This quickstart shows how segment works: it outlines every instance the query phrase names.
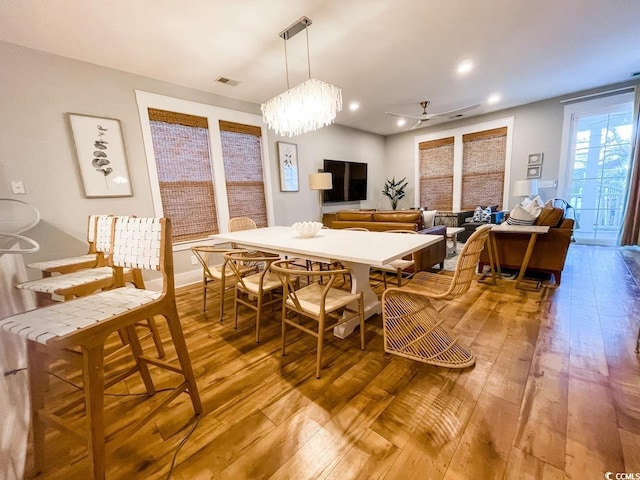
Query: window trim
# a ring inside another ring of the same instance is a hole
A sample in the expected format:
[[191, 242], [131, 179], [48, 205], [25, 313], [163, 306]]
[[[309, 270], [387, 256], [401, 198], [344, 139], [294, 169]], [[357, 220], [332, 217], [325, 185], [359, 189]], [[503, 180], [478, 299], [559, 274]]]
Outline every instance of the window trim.
[[[147, 112], [148, 107], [199, 116], [207, 118], [209, 126], [209, 147], [212, 163], [211, 167], [214, 181], [214, 192], [220, 233], [228, 232], [229, 213], [219, 124], [219, 120], [228, 121], [255, 126], [261, 128], [261, 140], [264, 188], [267, 213], [267, 220], [269, 225], [274, 224], [273, 197], [267, 131], [260, 115], [253, 114], [152, 93], [138, 90], [134, 90], [139, 114], [154, 209], [154, 215], [163, 217], [163, 212], [158, 177], [151, 133], [151, 128]], [[208, 239], [204, 238], [173, 244], [173, 251], [187, 250], [192, 246]]]
[[[414, 137], [414, 181], [416, 185], [420, 186], [420, 156], [419, 143], [426, 142], [448, 137], [454, 137], [453, 191], [453, 211], [460, 211], [462, 199], [463, 142], [462, 135], [499, 128], [507, 128], [504, 177], [504, 184], [502, 204], [504, 209], [509, 203], [512, 148], [514, 117], [513, 116], [467, 125], [451, 129], [434, 132]], [[420, 187], [414, 189], [414, 205], [420, 205]]]

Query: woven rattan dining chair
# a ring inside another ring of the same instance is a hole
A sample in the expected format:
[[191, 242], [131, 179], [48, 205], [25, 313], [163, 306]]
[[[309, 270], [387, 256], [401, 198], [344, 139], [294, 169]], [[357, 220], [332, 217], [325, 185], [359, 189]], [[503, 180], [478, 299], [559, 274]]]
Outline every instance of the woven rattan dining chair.
[[[223, 256], [226, 253], [232, 252], [234, 249], [226, 248], [221, 248], [213, 246], [200, 245], [191, 248], [196, 258], [203, 268], [203, 311], [207, 311], [207, 290], [218, 291], [220, 295], [220, 309], [219, 320], [223, 322], [224, 314], [225, 293], [229, 290], [234, 290], [234, 285], [235, 273], [231, 268], [227, 268], [227, 261]], [[258, 273], [256, 265], [247, 265], [240, 269], [241, 274], [246, 275], [250, 273]], [[222, 257], [222, 263], [211, 265], [212, 257]]]
[[229, 232], [241, 231], [246, 230], [256, 229], [257, 227], [255, 221], [248, 217], [234, 217], [229, 220], [228, 226]]
[[[361, 349], [365, 350], [364, 321], [364, 298], [362, 292], [350, 293], [333, 287], [338, 276], [351, 274], [349, 269], [339, 269], [316, 271], [300, 270], [293, 265], [293, 260], [281, 260], [271, 264], [271, 269], [279, 275], [284, 286], [284, 298], [282, 306], [282, 356], [286, 354], [286, 326], [291, 326], [317, 338], [316, 369], [316, 378], [320, 379], [320, 373], [322, 366], [322, 354], [325, 334], [336, 326], [355, 318], [359, 318], [360, 326], [360, 337]], [[304, 318], [311, 319], [314, 325], [310, 328], [300, 321], [289, 318], [287, 314], [290, 311]], [[306, 286], [299, 288], [299, 277], [307, 277], [308, 281]], [[322, 284], [315, 279], [324, 278]], [[352, 304], [358, 304], [355, 309]]]
[[385, 290], [382, 297], [383, 315], [383, 335], [385, 352], [397, 355], [433, 365], [452, 368], [465, 368], [475, 364], [475, 354], [443, 324], [443, 320], [438, 310], [433, 304], [433, 300], [441, 300], [448, 301], [458, 297], [467, 291], [476, 275], [476, 270], [480, 254], [486, 242], [492, 225], [488, 224], [477, 228], [465, 244], [459, 256], [453, 276], [420, 272], [404, 287], [393, 287]]
[[41, 271], [43, 277], [48, 277], [55, 273], [61, 274], [74, 272], [78, 270], [105, 266], [105, 259], [103, 253], [96, 250], [95, 242], [97, 229], [98, 219], [102, 217], [107, 217], [110, 215], [90, 215], [88, 219], [87, 234], [88, 252], [84, 255], [30, 263], [26, 267]]
[[[282, 296], [282, 284], [279, 276], [270, 270], [270, 265], [280, 257], [276, 255], [266, 255], [259, 252], [252, 252], [245, 250], [236, 250], [223, 254], [228, 267], [234, 274], [234, 328], [238, 329], [238, 320], [240, 304], [256, 311], [256, 343], [260, 343], [260, 325], [263, 309], [268, 306], [272, 306], [281, 302]], [[258, 269], [258, 273], [247, 275], [245, 270], [250, 267]]]
[[[91, 476], [95, 479], [103, 479], [105, 475], [105, 431], [104, 390], [140, 371], [148, 396], [156, 394], [149, 365], [167, 370], [162, 376], [174, 375], [182, 379], [177, 386], [160, 401], [153, 402], [131, 429], [121, 432], [109, 442], [116, 443], [118, 438], [136, 431], [153, 416], [184, 392], [188, 393], [196, 415], [202, 414], [202, 406], [189, 357], [175, 301], [170, 223], [167, 218], [119, 218], [114, 225], [113, 263], [121, 280], [124, 268], [138, 268], [162, 272], [163, 287], [161, 292], [126, 287], [122, 287], [6, 318], [0, 321], [0, 329], [27, 340], [35, 466], [37, 471], [42, 471], [46, 465], [44, 456], [45, 420], [67, 432], [76, 432], [78, 425], [75, 415], [64, 415], [83, 401], [71, 400], [67, 406], [55, 405], [55, 412], [45, 410], [48, 357], [63, 359], [82, 370], [87, 431], [78, 435], [87, 439]], [[165, 317], [178, 363], [159, 360], [145, 354], [135, 328], [137, 322], [157, 315]], [[111, 336], [124, 332], [128, 338], [128, 344], [135, 360], [126, 371], [113, 373], [105, 380], [104, 361], [105, 344]]]
[[[396, 283], [398, 287], [402, 287], [403, 275], [405, 271], [409, 271], [407, 279], [412, 277], [413, 273], [408, 269], [414, 269], [415, 265], [415, 253], [411, 253], [411, 259], [402, 258], [394, 260], [378, 269], [382, 270], [384, 290], [387, 288], [387, 273], [391, 272], [396, 275], [397, 283]], [[417, 234], [417, 232], [412, 230], [389, 230], [384, 233], [413, 234]]]

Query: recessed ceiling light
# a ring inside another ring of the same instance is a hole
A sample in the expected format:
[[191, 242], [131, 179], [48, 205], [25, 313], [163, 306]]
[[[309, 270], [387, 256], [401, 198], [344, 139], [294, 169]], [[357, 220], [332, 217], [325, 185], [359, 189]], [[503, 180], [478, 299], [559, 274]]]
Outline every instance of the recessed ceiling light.
[[487, 100], [487, 101], [489, 104], [493, 104], [497, 103], [501, 100], [501, 96], [498, 94], [492, 94]]
[[397, 126], [401, 127], [405, 125], [406, 123], [406, 119], [402, 118], [401, 118], [397, 120]]
[[457, 72], [460, 74], [465, 74], [472, 70], [473, 67], [473, 63], [469, 60], [465, 60], [460, 63], [457, 68]]
[[359, 109], [360, 105], [359, 103], [354, 101], [349, 104], [349, 108], [351, 111], [355, 111]]

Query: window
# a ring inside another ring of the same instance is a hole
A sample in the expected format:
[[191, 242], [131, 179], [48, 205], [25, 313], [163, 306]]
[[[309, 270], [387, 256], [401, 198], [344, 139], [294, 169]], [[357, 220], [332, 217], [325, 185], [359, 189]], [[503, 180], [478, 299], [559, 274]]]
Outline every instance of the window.
[[188, 249], [193, 241], [204, 240], [213, 233], [227, 231], [229, 218], [233, 216], [249, 216], [261, 227], [273, 223], [268, 151], [265, 147], [265, 133], [260, 116], [143, 92], [136, 91], [155, 213], [172, 219], [174, 250]]
[[453, 171], [454, 149], [454, 136], [441, 139], [419, 143], [419, 156], [420, 200], [419, 205], [424, 208], [432, 210], [451, 210], [453, 202]]
[[508, 182], [508, 167], [510, 163], [513, 117], [496, 120], [416, 137], [416, 183], [420, 186], [415, 193], [415, 201], [422, 207], [444, 211], [472, 210], [479, 205], [498, 205], [505, 208], [508, 203], [504, 184]]
[[177, 242], [202, 238], [208, 235], [218, 233], [218, 229], [209, 146], [209, 136], [207, 118], [148, 108], [148, 113], [162, 205], [163, 215], [172, 219], [172, 241]]
[[631, 161], [631, 150], [633, 130], [633, 93], [627, 93], [566, 105], [565, 110], [565, 127], [563, 137], [566, 152], [560, 167], [566, 171], [560, 178], [564, 181], [559, 190], [567, 201], [575, 208], [576, 228], [574, 235], [576, 242], [603, 245], [617, 245], [619, 233], [622, 225]]
[[462, 182], [462, 190], [461, 207], [465, 210], [473, 210], [477, 206], [500, 205], [504, 195], [504, 180], [506, 149], [507, 127], [493, 129], [462, 135], [463, 149]]
[[220, 121], [220, 130], [229, 212], [231, 218], [244, 216], [252, 218], [258, 227], [268, 226], [264, 189], [261, 141], [261, 128], [225, 121]]

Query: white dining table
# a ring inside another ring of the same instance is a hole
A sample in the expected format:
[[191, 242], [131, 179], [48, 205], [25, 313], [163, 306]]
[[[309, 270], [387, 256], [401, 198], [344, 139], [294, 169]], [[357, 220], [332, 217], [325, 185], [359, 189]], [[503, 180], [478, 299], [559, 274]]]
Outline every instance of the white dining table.
[[[211, 238], [232, 242], [240, 246], [245, 246], [284, 256], [294, 256], [313, 261], [328, 263], [339, 261], [352, 272], [352, 292], [363, 292], [366, 318], [381, 312], [381, 302], [371, 288], [369, 280], [370, 267], [380, 267], [413, 252], [443, 240], [443, 235], [406, 235], [383, 232], [357, 231], [340, 229], [322, 229], [312, 238], [302, 238], [291, 226], [275, 226], [248, 230], [216, 234]], [[335, 327], [334, 335], [344, 339], [358, 326], [358, 319]]]

